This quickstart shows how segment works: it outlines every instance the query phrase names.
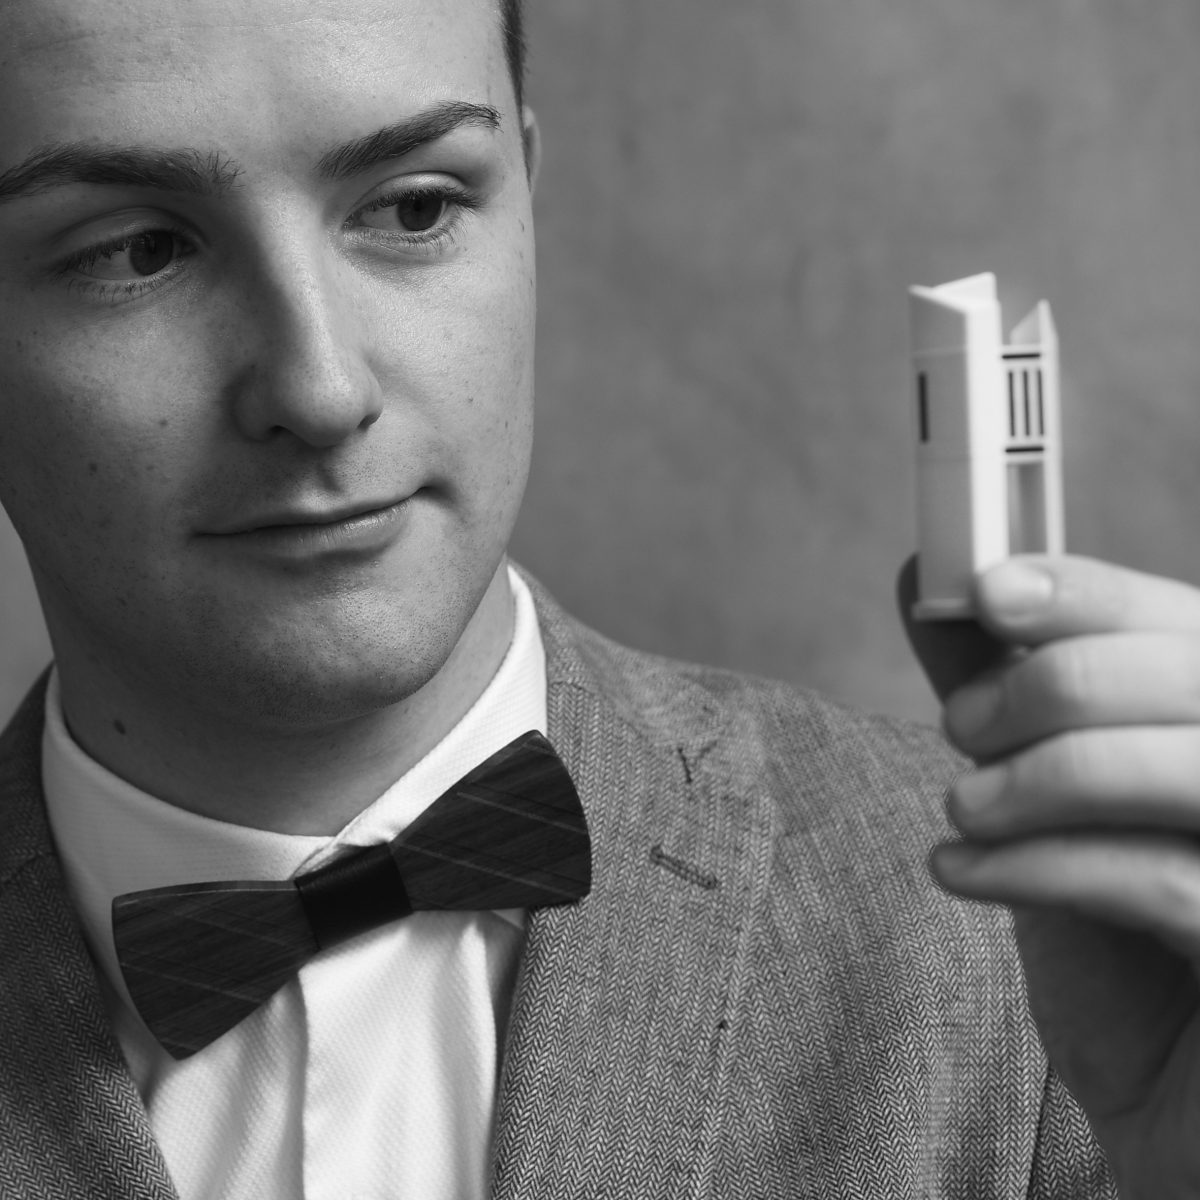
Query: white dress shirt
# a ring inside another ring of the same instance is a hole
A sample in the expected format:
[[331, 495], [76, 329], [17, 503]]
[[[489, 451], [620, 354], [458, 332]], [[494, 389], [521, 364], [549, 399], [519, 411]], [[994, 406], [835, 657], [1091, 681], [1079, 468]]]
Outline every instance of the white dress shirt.
[[523, 731], [546, 728], [545, 658], [531, 596], [510, 567], [515, 616], [513, 641], [497, 673], [472, 708], [432, 751], [334, 837], [289, 835], [229, 824], [175, 808], [125, 783], [85, 754], [66, 730], [56, 678], [47, 693], [42, 773], [51, 827], [90, 950], [98, 965], [110, 1017], [182, 1200], [484, 1200], [500, 1058], [524, 930], [524, 911], [416, 914], [320, 953], [263, 1007], [212, 1045], [179, 1063], [158, 1046], [132, 1007], [116, 960], [110, 928], [111, 898], [125, 892], [200, 880], [283, 879], [320, 865], [342, 848], [387, 842], [465, 773]]

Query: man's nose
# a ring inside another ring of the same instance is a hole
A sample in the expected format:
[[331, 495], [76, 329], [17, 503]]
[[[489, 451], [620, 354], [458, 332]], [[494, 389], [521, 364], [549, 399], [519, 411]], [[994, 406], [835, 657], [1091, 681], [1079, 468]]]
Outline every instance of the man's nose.
[[242, 434], [256, 441], [289, 434], [312, 447], [331, 447], [374, 423], [382, 413], [383, 393], [373, 365], [364, 323], [356, 319], [356, 303], [339, 264], [318, 264], [260, 284], [247, 300], [244, 332], [252, 349], [234, 385], [233, 408], [235, 421]]

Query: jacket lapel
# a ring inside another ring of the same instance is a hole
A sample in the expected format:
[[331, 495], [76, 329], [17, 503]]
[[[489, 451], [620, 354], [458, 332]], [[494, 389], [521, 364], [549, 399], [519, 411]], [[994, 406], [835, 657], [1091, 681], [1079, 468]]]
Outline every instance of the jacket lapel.
[[705, 692], [683, 686], [675, 674], [649, 672], [631, 654], [572, 623], [531, 580], [548, 661], [550, 737], [576, 780], [593, 835], [593, 892], [579, 905], [532, 913], [508, 1037], [497, 1118], [493, 1196], [496, 1200], [562, 1194], [565, 1180], [589, 1181], [576, 1194], [689, 1197], [706, 1194], [730, 1034], [742, 979], [751, 910], [765, 888], [769, 839], [763, 805], [732, 792], [727, 737]]
[[145, 1111], [103, 1014], [95, 973], [75, 921], [52, 845], [41, 796], [40, 753], [44, 680], [30, 694], [0, 742], [0, 1178], [3, 1195], [50, 1197], [60, 1200], [177, 1200], [149, 1127]]

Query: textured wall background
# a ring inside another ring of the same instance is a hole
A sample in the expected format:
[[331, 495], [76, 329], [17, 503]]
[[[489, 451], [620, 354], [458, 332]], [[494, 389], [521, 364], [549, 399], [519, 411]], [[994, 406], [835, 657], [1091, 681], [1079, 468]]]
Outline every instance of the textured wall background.
[[[892, 578], [913, 540], [904, 288], [994, 269], [1013, 320], [1039, 295], [1054, 304], [1064, 355], [1069, 544], [1074, 549], [1200, 582], [1193, 530], [1200, 437], [1200, 71], [1200, 8], [1191, 0], [1137, 6], [1098, 0], [531, 0], [532, 101], [539, 108], [547, 154], [538, 194], [541, 280], [539, 430], [534, 473], [514, 552], [569, 606], [601, 629], [638, 646], [806, 682], [859, 704], [922, 717], [934, 712], [891, 611]], [[6, 713], [48, 654], [14, 535], [0, 528], [0, 708]]]
[[1054, 305], [1063, 347], [1069, 547], [1200, 581], [1193, 528], [1200, 443], [1200, 71], [1200, 8], [1191, 0], [1131, 6], [1112, 0], [628, 0], [533, 0], [534, 87], [548, 150], [539, 197], [542, 280], [539, 456], [516, 552], [570, 606], [601, 628], [636, 645], [807, 682], [860, 704], [918, 716], [934, 712], [892, 613], [893, 572], [910, 548], [913, 529], [905, 286], [995, 270], [1013, 323], [1039, 295]]

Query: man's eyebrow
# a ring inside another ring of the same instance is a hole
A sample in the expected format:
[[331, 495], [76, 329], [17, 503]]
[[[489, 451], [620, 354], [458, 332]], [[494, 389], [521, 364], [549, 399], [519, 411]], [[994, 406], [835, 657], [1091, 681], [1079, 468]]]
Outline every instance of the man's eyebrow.
[[[73, 142], [50, 144], [37, 150], [21, 163], [0, 173], [0, 204], [73, 184], [111, 185], [144, 188], [218, 198], [230, 191], [243, 170], [221, 154], [189, 148], [167, 149], [112, 144]], [[463, 126], [480, 126], [497, 131], [502, 121], [498, 110], [490, 106], [463, 101], [447, 101], [365, 136], [328, 150], [317, 162], [317, 172], [323, 179], [342, 180], [364, 172], [381, 162], [401, 158]]]
[[72, 184], [120, 185], [209, 196], [222, 196], [232, 187], [241, 173], [240, 169], [217, 153], [188, 149], [157, 149], [144, 147], [72, 142], [52, 144], [38, 149], [22, 163], [0, 173], [0, 203], [37, 194]]
[[436, 141], [463, 126], [481, 126], [495, 131], [500, 128], [501, 118], [498, 110], [490, 106], [463, 101], [447, 101], [411, 117], [328, 151], [318, 160], [317, 169], [322, 177], [333, 180], [342, 180], [362, 173], [383, 162], [404, 157], [421, 147]]

